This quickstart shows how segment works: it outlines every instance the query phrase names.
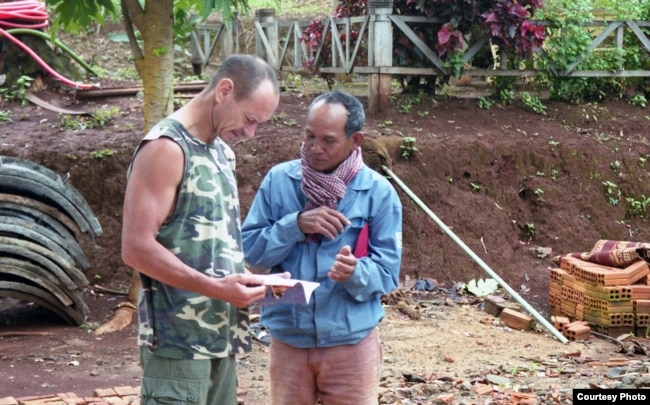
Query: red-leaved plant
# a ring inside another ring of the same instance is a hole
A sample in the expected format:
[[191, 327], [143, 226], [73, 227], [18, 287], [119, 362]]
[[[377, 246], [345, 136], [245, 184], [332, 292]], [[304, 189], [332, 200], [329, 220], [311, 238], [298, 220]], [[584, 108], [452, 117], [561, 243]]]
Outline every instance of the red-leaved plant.
[[545, 35], [545, 30], [542, 24], [530, 22], [528, 19], [532, 17], [537, 9], [544, 6], [543, 0], [501, 0], [495, 4], [492, 9], [481, 14], [485, 21], [487, 32], [492, 36], [492, 40], [494, 44], [507, 49], [514, 49], [515, 56], [522, 57], [526, 57], [531, 56], [533, 52], [543, 44]]

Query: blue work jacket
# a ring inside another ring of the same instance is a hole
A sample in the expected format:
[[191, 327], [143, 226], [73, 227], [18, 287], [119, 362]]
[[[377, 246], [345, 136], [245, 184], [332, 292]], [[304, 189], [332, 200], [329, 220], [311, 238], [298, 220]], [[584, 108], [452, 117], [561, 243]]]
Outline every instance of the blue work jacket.
[[[394, 290], [398, 286], [402, 249], [402, 206], [398, 194], [387, 179], [366, 166], [347, 184], [346, 194], [339, 202], [337, 209], [347, 217], [351, 224], [332, 241], [324, 237], [320, 242], [303, 243], [305, 236], [298, 227], [297, 217], [308, 201], [301, 189], [301, 161], [295, 160], [279, 164], [271, 169], [262, 182], [242, 227], [244, 255], [248, 264], [255, 269], [270, 269], [271, 273], [290, 272], [293, 279], [320, 282], [308, 304], [279, 304], [263, 306], [261, 322], [270, 332], [273, 337], [289, 345], [300, 348], [327, 347], [358, 343], [383, 319], [384, 311], [380, 301], [381, 296]], [[358, 260], [354, 274], [344, 282], [334, 282], [327, 275], [341, 248], [347, 244], [353, 249], [365, 223], [369, 223], [369, 237], [368, 256]]]

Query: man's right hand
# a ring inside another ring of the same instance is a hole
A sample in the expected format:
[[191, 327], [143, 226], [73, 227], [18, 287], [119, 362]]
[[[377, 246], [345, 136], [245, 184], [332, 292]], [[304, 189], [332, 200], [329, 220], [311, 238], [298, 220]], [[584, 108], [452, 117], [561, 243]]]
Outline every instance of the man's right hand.
[[299, 214], [297, 220], [299, 228], [303, 234], [320, 234], [331, 240], [335, 238], [338, 234], [342, 233], [346, 226], [350, 224], [350, 221], [341, 213], [328, 207], [319, 207], [308, 211], [304, 211]]
[[226, 301], [240, 308], [247, 307], [253, 303], [264, 298], [266, 294], [266, 288], [263, 276], [259, 276], [251, 274], [235, 274], [220, 279], [216, 279], [221, 285], [219, 299]]

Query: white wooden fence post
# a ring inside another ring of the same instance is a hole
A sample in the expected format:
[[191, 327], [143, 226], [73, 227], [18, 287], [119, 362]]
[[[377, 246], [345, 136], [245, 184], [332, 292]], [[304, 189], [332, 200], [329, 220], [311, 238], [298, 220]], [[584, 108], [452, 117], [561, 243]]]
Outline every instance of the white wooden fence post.
[[265, 38], [261, 38], [260, 35], [256, 34], [256, 55], [265, 60], [266, 60], [269, 65], [278, 70], [280, 66], [280, 61], [277, 60], [279, 56], [278, 27], [277, 21], [274, 23], [275, 10], [269, 8], [267, 9], [259, 9], [255, 11], [256, 19], [263, 28], [263, 31]]
[[386, 67], [392, 67], [392, 55], [393, 51], [392, 40], [392, 24], [388, 17], [392, 13], [393, 7], [393, 0], [368, 0], [368, 14], [370, 15], [368, 65], [370, 67], [378, 67], [378, 73], [371, 73], [368, 78], [368, 111], [369, 115], [375, 115], [388, 106], [391, 90], [392, 74], [381, 73], [381, 68]]
[[238, 52], [238, 40], [236, 36], [239, 34], [239, 22], [236, 11], [232, 19], [229, 23], [223, 22], [226, 26], [225, 27], [225, 33], [221, 37], [221, 56], [222, 60], [233, 54]]

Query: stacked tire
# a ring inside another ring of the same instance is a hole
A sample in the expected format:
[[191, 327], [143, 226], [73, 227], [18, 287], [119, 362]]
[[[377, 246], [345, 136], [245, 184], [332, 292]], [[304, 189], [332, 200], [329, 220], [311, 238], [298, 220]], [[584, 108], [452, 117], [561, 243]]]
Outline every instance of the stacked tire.
[[68, 176], [62, 177], [49, 169], [32, 162], [12, 157], [0, 156], [0, 296], [34, 303], [54, 312], [71, 325], [83, 325], [89, 311], [82, 295], [89, 285], [86, 273], [90, 266], [82, 248], [82, 241], [93, 241], [102, 234], [101, 226], [84, 198], [68, 181]]

